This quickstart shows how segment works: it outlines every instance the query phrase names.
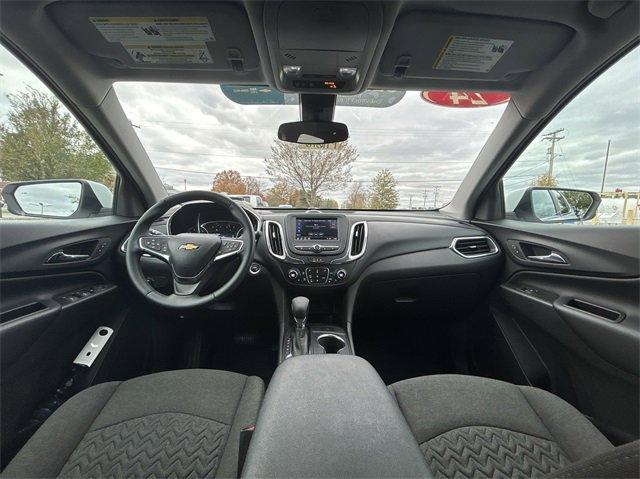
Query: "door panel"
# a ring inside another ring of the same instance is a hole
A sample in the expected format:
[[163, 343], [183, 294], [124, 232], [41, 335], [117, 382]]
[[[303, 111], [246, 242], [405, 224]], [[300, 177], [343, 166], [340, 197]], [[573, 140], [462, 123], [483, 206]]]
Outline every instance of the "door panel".
[[[502, 220], [479, 223], [501, 243], [506, 252], [504, 272], [499, 286], [492, 297], [491, 304], [496, 322], [513, 321], [526, 337], [526, 341], [507, 341], [527, 383], [550, 390], [572, 403], [588, 416], [615, 442], [621, 443], [638, 437], [639, 412], [640, 312], [639, 242], [640, 229], [633, 227], [609, 227], [582, 225], [554, 225]], [[559, 253], [567, 260], [566, 264], [531, 261], [518, 246], [524, 243], [537, 245]], [[529, 368], [542, 374], [527, 374], [530, 362], [522, 359], [531, 356], [530, 346], [534, 348], [543, 366]]]
[[[26, 431], [20, 432], [27, 424], [38, 407], [53, 396], [56, 390], [71, 374], [73, 361], [87, 341], [99, 326], [112, 326], [129, 306], [125, 279], [116, 263], [118, 245], [132, 227], [132, 219], [112, 217], [79, 220], [27, 220], [3, 221], [0, 225], [0, 254], [2, 258], [2, 270], [0, 276], [1, 305], [0, 310], [0, 360], [2, 380], [0, 391], [1, 411], [2, 461], [4, 466], [29, 435]], [[74, 251], [69, 245], [89, 246], [89, 258], [48, 265], [47, 260], [54, 251]]]

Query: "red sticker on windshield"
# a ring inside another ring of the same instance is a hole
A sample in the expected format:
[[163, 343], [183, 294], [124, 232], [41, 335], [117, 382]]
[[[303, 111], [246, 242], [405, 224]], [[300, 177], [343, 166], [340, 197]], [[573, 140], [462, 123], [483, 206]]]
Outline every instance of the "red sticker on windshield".
[[480, 92], [458, 91], [423, 91], [421, 94], [422, 99], [430, 103], [441, 106], [457, 108], [473, 108], [491, 106], [504, 103], [510, 101], [510, 94], [499, 92]]

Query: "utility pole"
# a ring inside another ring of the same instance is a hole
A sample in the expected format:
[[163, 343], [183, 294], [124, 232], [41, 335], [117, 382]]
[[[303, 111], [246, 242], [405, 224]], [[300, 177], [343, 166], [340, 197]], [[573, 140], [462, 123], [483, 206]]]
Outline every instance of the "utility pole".
[[427, 193], [427, 187], [425, 187], [423, 191], [423, 209], [426, 209]]
[[187, 191], [187, 180], [185, 177], [184, 182], [184, 191]]
[[553, 172], [554, 160], [557, 155], [555, 152], [555, 144], [566, 137], [557, 135], [565, 130], [562, 128], [557, 130], [543, 134], [542, 137], [542, 141], [550, 141], [550, 145], [547, 151], [547, 155], [549, 160], [548, 177], [551, 178], [553, 177]]
[[437, 208], [437, 203], [440, 186], [434, 186], [434, 199], [433, 204], [434, 208]]
[[607, 145], [604, 167], [602, 178], [601, 189], [601, 194], [604, 190], [605, 182], [608, 163], [610, 148], [611, 143], [611, 139], [609, 139]]

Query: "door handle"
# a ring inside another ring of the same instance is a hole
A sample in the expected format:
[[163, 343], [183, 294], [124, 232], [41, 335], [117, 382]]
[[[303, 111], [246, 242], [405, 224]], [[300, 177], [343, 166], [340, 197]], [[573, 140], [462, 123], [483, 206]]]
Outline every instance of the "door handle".
[[46, 263], [50, 264], [51, 263], [62, 263], [71, 262], [82, 261], [86, 260], [90, 258], [90, 254], [68, 254], [62, 251], [58, 251], [53, 254], [47, 259]]
[[554, 252], [552, 252], [546, 255], [535, 255], [527, 256], [527, 260], [550, 263], [559, 264], [567, 264], [567, 262], [561, 254]]

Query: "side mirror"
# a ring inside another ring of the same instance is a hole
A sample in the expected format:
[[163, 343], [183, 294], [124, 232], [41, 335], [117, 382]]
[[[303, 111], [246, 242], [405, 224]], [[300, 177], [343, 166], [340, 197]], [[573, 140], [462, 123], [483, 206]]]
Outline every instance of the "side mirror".
[[349, 136], [347, 127], [344, 123], [330, 122], [304, 121], [285, 123], [279, 126], [278, 137], [281, 141], [303, 144], [326, 144], [342, 142], [347, 140]]
[[84, 180], [37, 180], [35, 181], [15, 182], [9, 183], [2, 189], [2, 195], [11, 214], [22, 216], [49, 218], [83, 218], [105, 214], [110, 214], [113, 202], [113, 196], [111, 192], [106, 186], [96, 182]]
[[600, 195], [592, 191], [572, 189], [541, 187], [531, 187], [511, 192], [507, 197], [505, 203], [507, 213], [511, 213], [519, 219], [527, 221], [550, 223], [572, 223], [586, 221], [594, 218], [601, 201]]

